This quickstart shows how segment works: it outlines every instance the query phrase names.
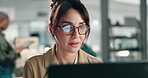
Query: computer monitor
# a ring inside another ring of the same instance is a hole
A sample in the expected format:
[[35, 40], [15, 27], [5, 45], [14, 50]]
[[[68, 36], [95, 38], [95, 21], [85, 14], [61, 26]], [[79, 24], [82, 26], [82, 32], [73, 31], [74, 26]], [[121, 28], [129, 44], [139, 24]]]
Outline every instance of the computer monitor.
[[99, 64], [101, 63], [93, 64], [85, 64], [69, 65], [57, 65], [51, 66], [49, 67], [48, 76], [50, 78], [148, 78], [148, 62], [139, 62], [135, 63], [103, 63]]

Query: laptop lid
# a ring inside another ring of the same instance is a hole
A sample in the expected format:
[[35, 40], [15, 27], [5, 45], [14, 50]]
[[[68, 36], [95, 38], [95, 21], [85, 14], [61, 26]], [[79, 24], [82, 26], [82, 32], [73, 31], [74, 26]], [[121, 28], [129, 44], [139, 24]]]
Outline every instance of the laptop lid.
[[85, 64], [69, 65], [56, 65], [49, 67], [49, 73], [48, 71], [49, 78], [148, 78], [148, 63], [146, 62], [138, 62], [136, 63], [105, 63], [89, 64]]

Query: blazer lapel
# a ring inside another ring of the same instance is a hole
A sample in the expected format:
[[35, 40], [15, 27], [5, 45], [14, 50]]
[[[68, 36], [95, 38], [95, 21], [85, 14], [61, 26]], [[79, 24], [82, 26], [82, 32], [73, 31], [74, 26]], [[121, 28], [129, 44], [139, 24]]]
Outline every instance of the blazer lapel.
[[45, 74], [44, 78], [48, 78], [48, 68], [52, 65], [58, 64], [58, 63], [56, 59], [55, 52], [55, 46], [53, 46], [50, 50], [45, 53], [44, 58], [44, 66], [46, 70], [46, 74]]
[[89, 63], [89, 61], [88, 61], [86, 53], [82, 50], [80, 49], [78, 52], [78, 63], [81, 64], [85, 63]]
[[46, 53], [45, 54], [45, 58], [44, 65], [45, 63], [45, 68], [47, 68], [51, 65], [56, 64], [58, 64], [55, 54], [55, 47], [56, 49], [55, 45]]

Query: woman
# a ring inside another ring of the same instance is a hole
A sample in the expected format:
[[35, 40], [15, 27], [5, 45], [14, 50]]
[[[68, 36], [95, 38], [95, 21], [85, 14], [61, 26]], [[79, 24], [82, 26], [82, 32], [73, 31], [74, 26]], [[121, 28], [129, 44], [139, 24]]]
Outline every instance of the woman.
[[33, 57], [28, 60], [27, 61], [25, 65], [24, 78], [47, 78], [47, 69], [50, 65], [61, 64], [73, 64], [92, 63], [98, 63], [102, 62], [102, 61], [86, 53], [80, 49], [83, 44], [84, 40], [88, 38], [90, 32], [89, 17], [88, 13], [84, 5], [78, 0], [53, 0], [53, 2], [51, 6], [52, 7], [52, 11], [50, 19], [51, 23], [49, 25], [49, 29], [52, 35], [56, 42], [56, 44], [47, 52], [45, 54]]
[[5, 36], [2, 32], [2, 31], [7, 29], [9, 22], [9, 20], [8, 15], [2, 12], [0, 12], [0, 78], [12, 78], [12, 76], [15, 66], [15, 60], [20, 56], [19, 53], [20, 53], [22, 49], [21, 47], [19, 48], [15, 48], [15, 51], [11, 46], [7, 41], [5, 38]]

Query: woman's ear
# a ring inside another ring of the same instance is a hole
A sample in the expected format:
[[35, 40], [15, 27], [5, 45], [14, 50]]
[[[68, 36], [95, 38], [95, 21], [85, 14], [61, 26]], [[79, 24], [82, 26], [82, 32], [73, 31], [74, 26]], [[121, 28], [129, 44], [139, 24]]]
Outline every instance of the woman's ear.
[[54, 35], [53, 28], [51, 24], [48, 24], [48, 29], [52, 35], [53, 37]]

